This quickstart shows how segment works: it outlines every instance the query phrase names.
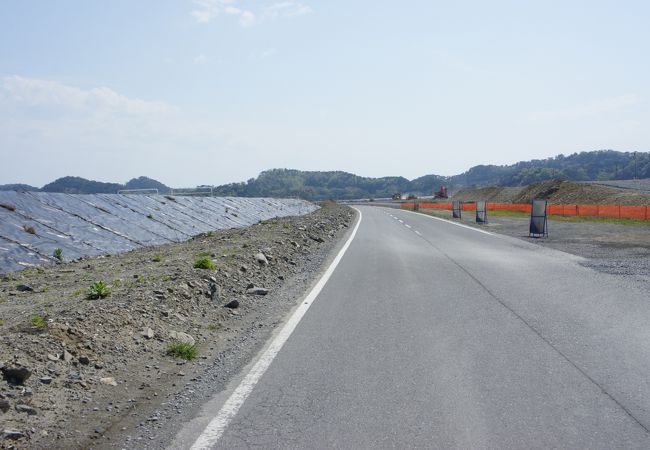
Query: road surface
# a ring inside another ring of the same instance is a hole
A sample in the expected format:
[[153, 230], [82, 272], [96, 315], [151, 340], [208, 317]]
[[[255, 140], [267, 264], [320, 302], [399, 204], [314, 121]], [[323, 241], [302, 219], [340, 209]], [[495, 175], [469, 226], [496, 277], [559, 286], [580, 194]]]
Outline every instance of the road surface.
[[[225, 422], [219, 439], [209, 447], [224, 449], [255, 448], [440, 448], [477, 449], [490, 448], [650, 448], [650, 296], [630, 280], [598, 273], [579, 265], [580, 258], [508, 237], [490, 234], [411, 212], [375, 207], [359, 207], [363, 215], [356, 235], [323, 289], [239, 409]], [[201, 430], [185, 434], [181, 442], [189, 448]]]

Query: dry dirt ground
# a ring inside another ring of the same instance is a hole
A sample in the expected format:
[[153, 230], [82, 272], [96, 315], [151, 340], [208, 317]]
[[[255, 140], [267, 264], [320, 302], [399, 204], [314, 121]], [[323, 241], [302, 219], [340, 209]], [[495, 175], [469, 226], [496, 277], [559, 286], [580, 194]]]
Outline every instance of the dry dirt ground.
[[[206, 398], [206, 391], [217, 391], [255, 355], [276, 326], [295, 305], [320, 272], [327, 257], [355, 219], [353, 209], [327, 203], [319, 210], [307, 216], [269, 220], [248, 228], [216, 231], [183, 243], [143, 249], [124, 254], [94, 258], [43, 269], [30, 269], [0, 277], [0, 416], [0, 449], [162, 448], [184, 417], [190, 417]], [[198, 354], [191, 362], [168, 354], [169, 346], [182, 342], [195, 343]], [[89, 286], [102, 280], [112, 292], [106, 298], [88, 299]], [[214, 263], [214, 269], [194, 268], [195, 261], [203, 258]]]
[[[532, 198], [547, 198], [551, 203], [560, 204], [610, 204], [633, 205], [650, 205], [650, 191], [643, 189], [633, 189], [634, 183], [629, 183], [629, 187], [625, 188], [600, 184], [583, 182], [579, 183], [559, 180], [549, 180], [523, 187], [488, 187], [462, 190], [453, 195], [453, 200], [468, 201], [483, 200], [494, 203], [529, 203]], [[635, 180], [638, 185], [642, 180]]]

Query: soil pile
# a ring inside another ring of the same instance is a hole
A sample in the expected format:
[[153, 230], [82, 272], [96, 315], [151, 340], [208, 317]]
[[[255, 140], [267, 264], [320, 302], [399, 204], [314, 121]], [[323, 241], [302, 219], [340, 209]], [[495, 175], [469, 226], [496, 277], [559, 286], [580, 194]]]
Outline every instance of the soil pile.
[[462, 190], [453, 196], [453, 200], [468, 201], [484, 200], [495, 203], [529, 203], [533, 198], [548, 199], [550, 203], [559, 204], [610, 204], [633, 205], [650, 205], [650, 193], [644, 190], [626, 189], [598, 184], [580, 183], [562, 180], [549, 180], [524, 187], [490, 187]]
[[230, 229], [201, 235], [187, 242], [141, 249], [116, 256], [94, 258], [47, 268], [30, 269], [5, 276], [0, 281], [0, 418], [0, 448], [79, 448], [98, 447], [105, 435], [116, 430], [131, 433], [138, 423], [154, 427], [160, 417], [148, 415], [176, 393], [189, 381], [198, 379], [217, 354], [240, 352], [241, 336], [254, 328], [275, 326], [278, 314], [270, 306], [283, 300], [289, 307], [296, 298], [284, 299], [276, 295], [287, 284], [300, 282], [307, 267], [331, 248], [354, 220], [352, 209], [328, 203], [319, 210], [306, 216], [269, 220], [244, 229]]

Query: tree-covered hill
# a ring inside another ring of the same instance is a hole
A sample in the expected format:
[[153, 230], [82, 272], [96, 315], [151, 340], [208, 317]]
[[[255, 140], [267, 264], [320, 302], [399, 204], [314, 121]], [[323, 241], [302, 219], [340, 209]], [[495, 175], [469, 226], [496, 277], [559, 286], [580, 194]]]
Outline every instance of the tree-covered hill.
[[258, 177], [245, 182], [228, 184], [214, 188], [217, 195], [295, 197], [316, 200], [329, 198], [342, 199], [391, 197], [394, 193], [415, 193], [419, 195], [430, 195], [442, 185], [447, 186], [450, 191], [456, 191], [464, 187], [497, 185], [504, 186], [522, 186], [541, 181], [552, 179], [562, 179], [578, 181], [626, 179], [636, 178], [650, 178], [650, 153], [646, 152], [620, 152], [609, 150], [598, 151], [577, 153], [568, 156], [560, 155], [547, 159], [524, 161], [509, 165], [478, 165], [461, 174], [448, 177], [436, 175], [426, 175], [410, 181], [402, 177], [367, 178], [340, 171], [322, 172], [313, 172], [285, 169], [275, 169], [262, 172]]
[[30, 185], [24, 184], [2, 184], [4, 185], [0, 185], [0, 191], [39, 191], [40, 189], [36, 187]]
[[0, 185], [0, 190], [38, 191], [75, 194], [117, 193], [121, 189], [158, 189], [160, 194], [165, 194], [169, 192], [170, 188], [156, 180], [142, 176], [141, 177], [132, 179], [125, 184], [101, 182], [86, 179], [80, 177], [66, 176], [47, 184], [40, 189], [36, 187], [22, 184], [14, 184]]
[[[332, 199], [378, 198], [389, 197], [396, 193], [414, 193], [418, 195], [430, 195], [444, 184], [452, 193], [466, 187], [497, 186], [522, 186], [551, 179], [559, 179], [577, 181], [630, 179], [635, 178], [650, 178], [650, 152], [621, 152], [610, 150], [601, 150], [556, 156], [551, 158], [519, 162], [511, 165], [478, 165], [461, 174], [452, 176], [427, 175], [411, 180], [399, 176], [376, 178], [363, 177], [340, 171], [304, 171], [288, 169], [273, 169], [262, 172], [257, 178], [252, 178], [246, 182], [226, 184], [214, 188], [215, 195], [257, 197], [298, 197], [310, 200]], [[41, 190], [49, 192], [88, 193], [115, 193], [121, 189], [158, 189], [161, 194], [169, 192], [170, 188], [155, 180], [145, 177], [130, 180], [125, 184], [97, 182], [78, 177], [63, 177], [45, 186]], [[37, 190], [24, 185], [4, 185], [9, 189]], [[431, 172], [435, 172], [435, 167], [431, 167]]]

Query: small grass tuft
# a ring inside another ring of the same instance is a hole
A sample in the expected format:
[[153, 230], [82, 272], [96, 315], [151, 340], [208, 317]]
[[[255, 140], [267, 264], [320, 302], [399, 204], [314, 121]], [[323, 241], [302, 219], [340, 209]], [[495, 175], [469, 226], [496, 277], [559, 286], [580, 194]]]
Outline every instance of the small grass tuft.
[[159, 255], [155, 255], [152, 259], [153, 262], [162, 262], [162, 257]]
[[82, 294], [84, 290], [81, 288], [77, 288], [79, 289], [76, 289], [70, 293], [70, 297], [76, 297]]
[[196, 345], [192, 345], [188, 343], [180, 342], [170, 343], [167, 347], [167, 354], [176, 358], [181, 358], [190, 361], [194, 359], [198, 356], [198, 349]]
[[87, 299], [95, 299], [106, 298], [111, 294], [111, 290], [102, 280], [93, 284], [88, 290], [87, 295]]
[[58, 260], [58, 261], [63, 262], [63, 252], [61, 248], [56, 248], [53, 252], [53, 257]]
[[5, 322], [3, 319], [0, 319], [0, 327], [4, 326]]
[[194, 263], [194, 268], [210, 270], [214, 270], [215, 269], [215, 265], [212, 260], [206, 257], [202, 258], [198, 258]]
[[212, 331], [222, 329], [223, 327], [224, 326], [220, 323], [210, 323], [209, 325], [208, 323], [207, 329]]
[[44, 329], [48, 326], [45, 320], [42, 316], [38, 315], [35, 315], [31, 317], [31, 325], [38, 329]]

